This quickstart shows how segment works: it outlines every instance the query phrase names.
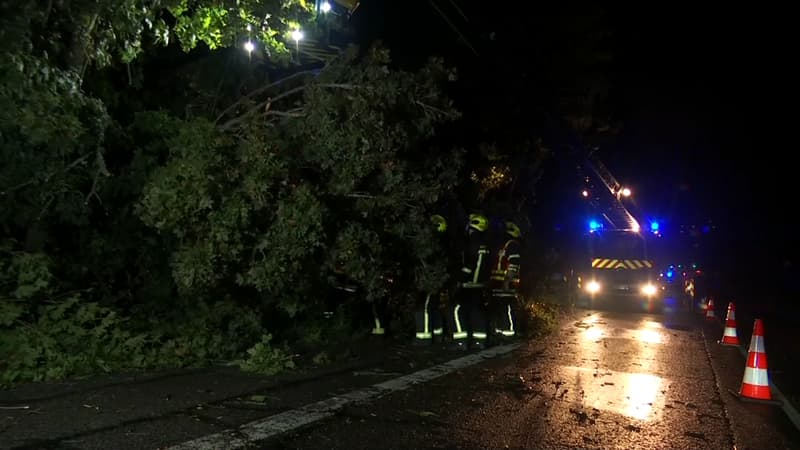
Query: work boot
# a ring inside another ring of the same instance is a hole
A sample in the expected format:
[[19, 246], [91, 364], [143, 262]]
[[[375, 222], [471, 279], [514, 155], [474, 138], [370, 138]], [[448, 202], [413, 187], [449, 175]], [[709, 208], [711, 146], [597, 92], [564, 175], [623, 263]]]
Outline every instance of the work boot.
[[479, 351], [486, 349], [486, 345], [485, 341], [481, 340], [477, 340], [472, 342], [471, 349]]

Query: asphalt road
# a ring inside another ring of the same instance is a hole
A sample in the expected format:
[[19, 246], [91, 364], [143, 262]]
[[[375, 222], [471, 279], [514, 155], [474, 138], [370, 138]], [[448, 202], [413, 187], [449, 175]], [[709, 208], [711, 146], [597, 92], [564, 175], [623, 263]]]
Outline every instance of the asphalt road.
[[[724, 353], [722, 366], [715, 368], [709, 347], [716, 344], [705, 337], [704, 324], [688, 313], [660, 315], [619, 312], [588, 311], [582, 318], [565, 326], [559, 333], [539, 343], [532, 343], [505, 356], [367, 404], [343, 408], [335, 417], [311, 429], [264, 442], [260, 449], [285, 449], [518, 448], [551, 449], [584, 448], [710, 449], [741, 448], [800, 448], [797, 432], [778, 407], [741, 403], [722, 386], [714, 371], [725, 371], [726, 380], [741, 380], [744, 361], [739, 354]], [[714, 352], [730, 350], [713, 348]], [[740, 368], [732, 358], [740, 360]]]
[[544, 338], [465, 354], [386, 343], [354, 352], [354, 361], [314, 373], [286, 373], [285, 378], [248, 376], [230, 368], [162, 374], [147, 374], [22, 387], [0, 393], [0, 448], [31, 449], [149, 449], [194, 450], [238, 448], [285, 449], [531, 448], [766, 449], [800, 448], [800, 434], [780, 407], [742, 402], [730, 393], [740, 387], [745, 361], [739, 349], [717, 345], [722, 329], [718, 322], [705, 321], [698, 313], [647, 314], [628, 311], [577, 311], [564, 316], [558, 331]]

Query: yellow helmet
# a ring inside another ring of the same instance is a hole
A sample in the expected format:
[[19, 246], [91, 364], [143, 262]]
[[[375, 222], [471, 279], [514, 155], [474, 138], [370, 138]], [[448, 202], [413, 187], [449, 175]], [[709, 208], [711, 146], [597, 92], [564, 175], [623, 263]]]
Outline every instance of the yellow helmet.
[[431, 221], [435, 227], [437, 232], [444, 233], [447, 229], [447, 221], [442, 215], [436, 214], [431, 217]]
[[469, 223], [468, 227], [482, 232], [486, 231], [488, 228], [488, 221], [487, 217], [481, 214], [474, 213], [469, 215]]
[[521, 230], [515, 223], [508, 221], [505, 224], [506, 228], [506, 232], [511, 236], [515, 238], [519, 238], [521, 235]]

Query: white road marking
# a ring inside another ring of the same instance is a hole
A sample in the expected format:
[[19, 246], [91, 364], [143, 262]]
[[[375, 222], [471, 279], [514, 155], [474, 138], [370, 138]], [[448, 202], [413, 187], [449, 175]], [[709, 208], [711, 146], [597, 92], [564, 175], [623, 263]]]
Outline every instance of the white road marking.
[[344, 394], [245, 424], [237, 428], [191, 440], [168, 448], [165, 450], [205, 450], [238, 449], [287, 432], [332, 416], [337, 411], [348, 405], [377, 399], [390, 393], [401, 391], [416, 385], [430, 381], [455, 371], [510, 352], [517, 348], [519, 343], [489, 348], [478, 353], [472, 354], [426, 369]]

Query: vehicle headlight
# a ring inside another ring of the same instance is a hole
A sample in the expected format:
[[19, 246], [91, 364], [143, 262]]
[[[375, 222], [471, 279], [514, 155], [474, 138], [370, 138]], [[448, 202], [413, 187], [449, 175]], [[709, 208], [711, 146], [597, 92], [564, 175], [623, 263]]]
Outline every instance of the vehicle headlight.
[[600, 284], [596, 281], [592, 280], [587, 284], [586, 288], [588, 292], [593, 294], [599, 292], [601, 288]]
[[654, 285], [650, 283], [649, 283], [643, 286], [642, 287], [641, 291], [644, 295], [649, 296], [654, 296], [657, 292], [657, 287]]

